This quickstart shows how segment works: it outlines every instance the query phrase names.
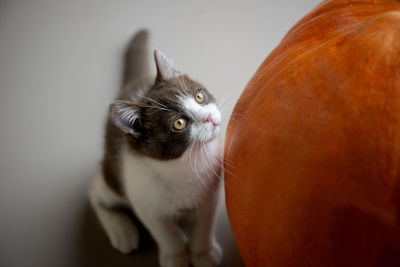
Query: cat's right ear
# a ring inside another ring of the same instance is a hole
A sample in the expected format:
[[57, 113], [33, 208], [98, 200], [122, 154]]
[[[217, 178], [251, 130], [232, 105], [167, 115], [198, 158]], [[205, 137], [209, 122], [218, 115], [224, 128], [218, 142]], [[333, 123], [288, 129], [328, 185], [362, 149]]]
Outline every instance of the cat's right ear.
[[172, 63], [160, 50], [156, 49], [154, 51], [154, 55], [157, 71], [157, 79], [166, 80], [174, 78], [177, 76], [181, 74], [181, 73], [174, 68]]
[[119, 127], [122, 131], [128, 134], [132, 134], [134, 136], [138, 136], [141, 134], [138, 130], [138, 126], [140, 125], [139, 110], [138, 106], [131, 102], [118, 100], [114, 102], [110, 105], [110, 111], [111, 117], [115, 125]]

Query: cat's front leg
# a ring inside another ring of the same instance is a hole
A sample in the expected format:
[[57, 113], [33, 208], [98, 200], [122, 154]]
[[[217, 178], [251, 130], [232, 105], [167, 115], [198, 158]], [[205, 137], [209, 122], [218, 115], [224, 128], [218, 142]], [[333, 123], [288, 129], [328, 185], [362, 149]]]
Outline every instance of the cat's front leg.
[[197, 209], [194, 215], [195, 219], [192, 233], [189, 242], [189, 246], [191, 261], [194, 267], [210, 267], [219, 265], [222, 258], [222, 250], [215, 237], [215, 216], [219, 195], [219, 189], [215, 193], [210, 194], [208, 199]]
[[114, 206], [125, 206], [127, 203], [125, 199], [115, 193], [108, 187], [104, 181], [103, 176], [99, 170], [90, 191], [90, 202], [100, 222], [108, 236], [112, 246], [117, 250], [125, 254], [137, 249], [139, 245], [139, 231], [134, 223], [125, 212], [111, 208]]
[[190, 263], [189, 255], [187, 250], [186, 239], [184, 235], [173, 221], [171, 216], [158, 214], [156, 210], [150, 209], [146, 208], [140, 209], [135, 208], [137, 215], [149, 231], [157, 243], [159, 251], [159, 262], [161, 267], [188, 267]]

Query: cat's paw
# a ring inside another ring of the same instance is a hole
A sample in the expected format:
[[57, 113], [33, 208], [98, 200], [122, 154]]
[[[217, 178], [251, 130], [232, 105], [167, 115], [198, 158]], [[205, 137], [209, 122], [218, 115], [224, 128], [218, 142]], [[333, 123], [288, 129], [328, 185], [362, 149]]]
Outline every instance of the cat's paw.
[[178, 254], [169, 254], [160, 253], [160, 266], [163, 267], [187, 267], [190, 265], [190, 261], [188, 253], [186, 251]]
[[190, 255], [191, 259], [191, 261], [194, 267], [213, 267], [217, 266], [221, 263], [222, 257], [223, 254], [222, 249], [218, 243], [214, 242], [211, 248], [205, 251], [195, 252], [196, 251], [191, 251]]
[[108, 225], [108, 227], [106, 230], [107, 234], [114, 249], [115, 249], [124, 254], [127, 254], [135, 250], [139, 247], [139, 232], [137, 228], [132, 221], [127, 218], [120, 217], [118, 221]]

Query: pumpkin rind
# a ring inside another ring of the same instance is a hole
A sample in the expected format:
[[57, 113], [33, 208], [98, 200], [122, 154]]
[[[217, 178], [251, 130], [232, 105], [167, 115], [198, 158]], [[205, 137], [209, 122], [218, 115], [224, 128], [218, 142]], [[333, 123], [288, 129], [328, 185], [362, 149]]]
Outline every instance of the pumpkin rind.
[[244, 90], [234, 110], [235, 118], [230, 121], [227, 133], [225, 149], [225, 179], [226, 201], [230, 220], [243, 259], [247, 266], [400, 266], [400, 28], [400, 1], [325, 1], [295, 25], [288, 33], [276, 49], [268, 56]]

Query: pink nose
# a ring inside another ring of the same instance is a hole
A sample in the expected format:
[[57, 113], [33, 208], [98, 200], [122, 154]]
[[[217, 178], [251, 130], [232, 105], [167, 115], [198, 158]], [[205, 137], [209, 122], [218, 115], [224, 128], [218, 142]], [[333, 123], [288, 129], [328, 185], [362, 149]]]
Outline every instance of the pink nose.
[[211, 114], [207, 115], [209, 116], [204, 120], [204, 124], [206, 122], [212, 122], [213, 123], [211, 116]]
[[209, 116], [203, 121], [205, 122], [203, 123], [210, 122], [215, 126], [216, 124], [213, 120], [211, 116], [211, 114], [207, 115]]

